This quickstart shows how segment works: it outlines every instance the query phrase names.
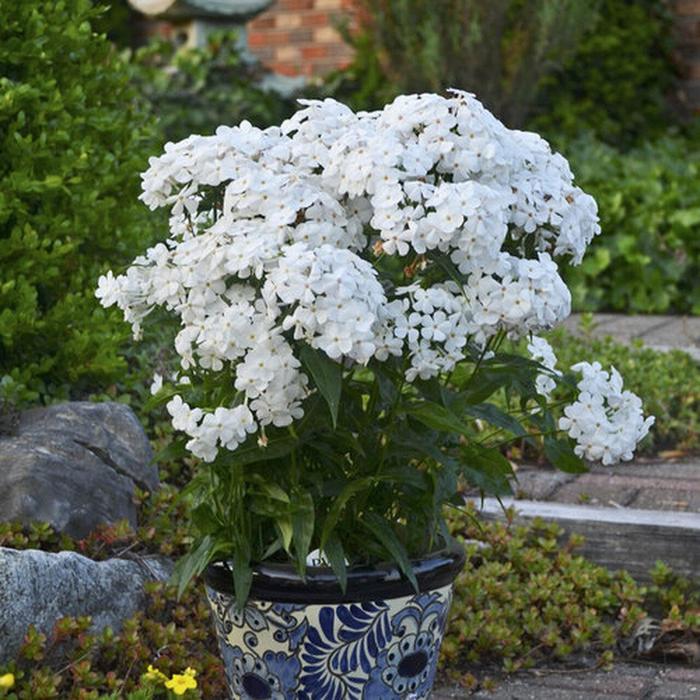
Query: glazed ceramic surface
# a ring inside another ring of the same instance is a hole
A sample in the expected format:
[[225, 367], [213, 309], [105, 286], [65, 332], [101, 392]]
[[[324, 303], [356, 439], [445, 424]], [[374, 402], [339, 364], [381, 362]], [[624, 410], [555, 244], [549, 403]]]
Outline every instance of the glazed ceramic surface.
[[242, 612], [237, 609], [233, 597], [206, 587], [214, 617], [232, 699], [237, 700], [427, 700], [430, 695], [451, 598], [451, 584], [432, 591], [398, 598], [368, 602], [310, 605], [290, 603], [269, 603], [251, 600]]

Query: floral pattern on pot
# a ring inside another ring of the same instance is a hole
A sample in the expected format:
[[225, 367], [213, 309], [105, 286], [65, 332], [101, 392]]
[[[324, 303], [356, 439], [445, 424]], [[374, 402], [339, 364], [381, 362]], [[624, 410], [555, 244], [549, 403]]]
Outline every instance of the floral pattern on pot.
[[207, 588], [207, 595], [212, 609], [231, 694], [234, 700], [426, 700], [430, 697], [453, 588], [449, 585], [434, 591], [381, 601], [314, 605], [275, 603], [249, 600], [244, 610], [238, 610], [233, 596]]

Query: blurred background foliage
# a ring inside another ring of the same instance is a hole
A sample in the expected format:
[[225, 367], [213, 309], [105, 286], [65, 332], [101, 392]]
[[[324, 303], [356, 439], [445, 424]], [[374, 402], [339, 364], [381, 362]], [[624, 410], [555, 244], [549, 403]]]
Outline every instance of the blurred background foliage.
[[212, 133], [220, 124], [234, 125], [246, 120], [260, 128], [279, 123], [295, 111], [295, 101], [260, 86], [265, 73], [261, 66], [242, 57], [235, 31], [210, 34], [206, 47], [178, 48], [167, 39], [155, 39], [132, 54], [133, 83], [156, 117], [164, 139], [175, 141], [182, 139], [193, 133], [202, 134]]
[[[355, 48], [356, 66], [347, 74], [361, 84], [367, 77], [374, 82], [379, 74], [384, 79], [374, 92], [373, 106], [379, 106], [401, 93], [440, 92], [453, 86], [476, 93], [485, 105], [511, 127], [520, 128], [533, 109], [541, 81], [575, 52], [579, 41], [586, 31], [597, 23], [598, 0], [446, 0], [437, 4], [431, 0], [358, 0], [359, 30], [353, 34], [346, 29], [345, 35]], [[373, 61], [377, 67], [366, 70]], [[361, 95], [369, 93], [360, 86]]]

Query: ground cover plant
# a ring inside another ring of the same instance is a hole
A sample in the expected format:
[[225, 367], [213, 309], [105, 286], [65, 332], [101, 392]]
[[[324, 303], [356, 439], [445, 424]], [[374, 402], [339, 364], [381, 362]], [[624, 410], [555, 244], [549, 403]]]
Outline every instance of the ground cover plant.
[[[470, 510], [452, 510], [447, 519], [454, 536], [467, 548], [468, 560], [455, 588], [455, 601], [443, 652], [441, 674], [467, 687], [490, 686], [489, 678], [522, 668], [565, 663], [589, 666], [612, 663], [613, 658], [637, 654], [636, 625], [653, 614], [663, 628], [697, 637], [700, 633], [697, 597], [690, 585], [659, 565], [654, 573], [654, 585], [641, 587], [622, 571], [614, 574], [577, 556], [578, 540], [564, 541], [557, 527], [538, 522], [528, 527], [507, 523], [478, 523]], [[63, 619], [47, 637], [29, 629], [22, 651], [13, 662], [0, 667], [0, 680], [12, 674], [12, 688], [0, 686], [0, 697], [16, 700], [105, 700], [112, 697], [142, 700], [166, 697], [165, 680], [184, 675], [191, 668], [198, 687], [186, 689], [181, 698], [224, 698], [224, 678], [202, 589], [192, 586], [178, 603], [171, 590], [160, 584], [149, 586], [147, 609], [127, 622], [121, 632], [90, 633], [88, 619]], [[27, 528], [10, 524], [0, 525], [0, 545], [17, 548], [72, 549], [98, 559], [119, 554], [126, 549], [136, 554], [160, 553], [183, 547], [180, 506], [173, 503], [174, 488], [166, 487], [166, 494], [142, 498], [140, 528], [136, 533], [123, 526], [102, 529], [81, 543], [59, 538], [46, 525]]]
[[138, 207], [139, 174], [156, 142], [151, 122], [129, 81], [129, 70], [108, 40], [93, 33], [90, 24], [97, 14], [89, 0], [68, 0], [52, 3], [30, 0], [20, 3], [2, 0], [0, 6], [0, 196], [0, 394], [18, 401], [80, 393], [115, 378], [125, 367], [117, 352], [124, 335], [96, 303], [90, 290], [97, 275], [109, 265], [122, 264], [151, 236], [155, 222]]

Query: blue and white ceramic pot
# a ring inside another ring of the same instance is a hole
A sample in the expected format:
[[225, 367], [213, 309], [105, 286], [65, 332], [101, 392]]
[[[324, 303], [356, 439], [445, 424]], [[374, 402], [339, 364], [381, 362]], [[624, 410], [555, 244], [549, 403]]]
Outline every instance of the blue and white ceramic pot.
[[464, 564], [464, 550], [457, 548], [437, 553], [414, 563], [420, 590], [417, 594], [394, 566], [350, 569], [346, 594], [342, 593], [333, 573], [327, 568], [310, 568], [304, 582], [291, 568], [284, 565], [267, 565], [256, 568], [251, 597], [243, 611], [237, 609], [232, 593], [231, 572], [222, 564], [211, 565], [206, 573], [206, 588], [215, 623], [231, 696], [235, 700], [427, 700], [430, 695], [452, 595], [452, 583]]

